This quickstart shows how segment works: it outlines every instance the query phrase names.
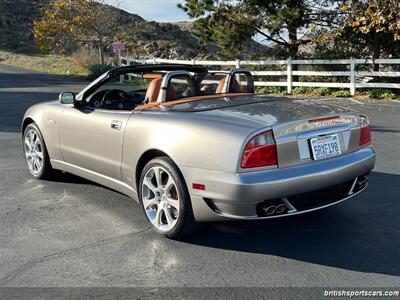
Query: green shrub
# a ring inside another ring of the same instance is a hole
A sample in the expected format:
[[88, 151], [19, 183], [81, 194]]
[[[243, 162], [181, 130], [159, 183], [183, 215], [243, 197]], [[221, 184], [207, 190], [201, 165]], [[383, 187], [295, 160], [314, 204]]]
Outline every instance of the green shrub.
[[368, 94], [370, 99], [391, 99], [395, 97], [395, 95], [391, 90], [385, 89], [371, 89]]
[[286, 94], [286, 89], [283, 87], [270, 86], [267, 86], [259, 88], [257, 90], [258, 95], [259, 94]]
[[114, 66], [109, 64], [95, 64], [89, 67], [89, 74], [87, 77], [88, 80], [93, 80], [97, 78], [101, 75], [113, 68], [114, 68]]
[[330, 89], [326, 87], [321, 87], [313, 89], [313, 93], [314, 93], [319, 96], [324, 96], [330, 94]]
[[336, 91], [333, 95], [336, 97], [349, 97], [350, 94], [349, 91], [345, 90], [340, 90]]
[[310, 92], [309, 88], [303, 87], [296, 87], [292, 90], [292, 94], [296, 95], [301, 94], [305, 94]]

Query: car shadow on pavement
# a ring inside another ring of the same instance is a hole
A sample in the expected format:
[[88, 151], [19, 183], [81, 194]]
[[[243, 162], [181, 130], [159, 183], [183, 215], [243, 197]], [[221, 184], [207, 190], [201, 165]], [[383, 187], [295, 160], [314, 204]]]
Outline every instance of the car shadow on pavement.
[[386, 274], [400, 276], [400, 183], [400, 175], [373, 172], [370, 176], [370, 184], [366, 191], [354, 198], [332, 207], [319, 211], [287, 218], [245, 222], [206, 223], [200, 232], [183, 240], [182, 242], [215, 248], [283, 257], [306, 262], [361, 272]]
[[52, 175], [49, 179], [45, 179], [45, 181], [62, 183], [75, 184], [79, 184], [84, 185], [86, 184], [96, 186], [100, 186], [106, 189], [109, 189], [106, 187], [104, 187], [96, 183], [81, 177], [79, 177], [70, 173], [59, 171], [57, 170], [52, 173]]

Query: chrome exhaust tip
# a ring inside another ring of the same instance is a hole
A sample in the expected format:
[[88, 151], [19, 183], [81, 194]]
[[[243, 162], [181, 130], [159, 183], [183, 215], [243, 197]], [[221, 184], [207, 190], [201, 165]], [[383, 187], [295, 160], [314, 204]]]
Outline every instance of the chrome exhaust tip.
[[286, 205], [282, 203], [282, 204], [266, 206], [267, 207], [262, 207], [262, 209], [266, 215], [267, 216], [271, 216], [285, 213], [287, 210], [287, 209]]
[[280, 214], [286, 212], [287, 209], [285, 204], [281, 204], [277, 206], [276, 207], [275, 213], [277, 214]]

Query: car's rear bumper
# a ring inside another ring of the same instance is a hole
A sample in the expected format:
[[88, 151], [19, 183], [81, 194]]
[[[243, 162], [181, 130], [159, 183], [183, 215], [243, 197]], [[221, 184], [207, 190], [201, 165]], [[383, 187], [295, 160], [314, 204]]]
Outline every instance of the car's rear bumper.
[[[352, 184], [356, 183], [356, 179], [362, 180], [363, 176], [368, 174], [373, 168], [375, 163], [375, 152], [372, 147], [366, 147], [355, 152], [336, 158], [297, 166], [242, 173], [227, 173], [194, 168], [180, 167], [189, 187], [195, 217], [199, 221], [215, 220], [231, 218], [236, 219], [256, 219], [276, 216], [265, 216], [260, 213], [260, 205], [274, 204], [279, 199], [290, 199], [311, 192], [328, 191], [342, 184], [348, 184], [349, 193], [344, 192], [330, 200], [329, 203], [321, 197], [320, 205], [313, 203], [309, 209], [296, 210], [296, 213], [304, 212], [328, 206], [352, 197], [366, 186], [355, 192], [349, 190]], [[195, 182], [205, 184], [205, 191], [192, 189], [191, 185]], [[344, 191], [348, 186], [343, 186]]]

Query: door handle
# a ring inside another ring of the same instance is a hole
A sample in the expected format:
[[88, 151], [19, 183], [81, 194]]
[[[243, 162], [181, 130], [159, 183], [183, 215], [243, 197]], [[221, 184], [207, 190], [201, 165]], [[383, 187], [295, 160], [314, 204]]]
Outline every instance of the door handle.
[[112, 121], [111, 124], [111, 129], [120, 130], [122, 126], [122, 122], [120, 121]]

